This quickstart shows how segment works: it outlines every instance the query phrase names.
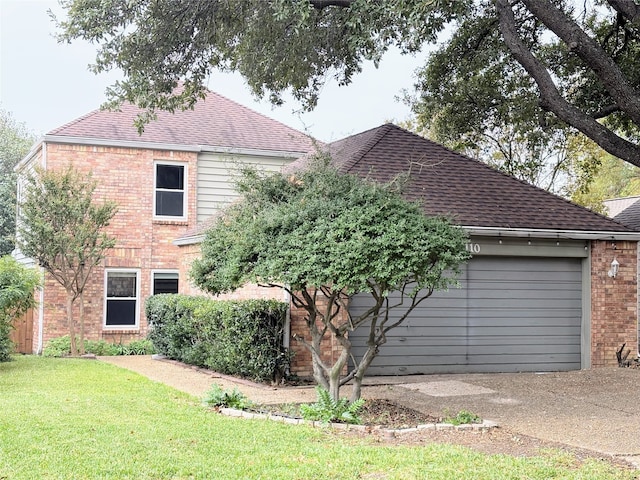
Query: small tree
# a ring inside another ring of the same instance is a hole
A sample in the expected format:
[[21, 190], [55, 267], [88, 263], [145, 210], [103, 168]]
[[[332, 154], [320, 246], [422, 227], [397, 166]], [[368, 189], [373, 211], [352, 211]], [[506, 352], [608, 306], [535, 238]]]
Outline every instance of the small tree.
[[35, 307], [34, 289], [40, 285], [40, 275], [36, 270], [22, 266], [13, 258], [9, 256], [0, 257], [0, 362], [8, 361], [13, 350], [10, 335], [14, 320], [22, 315], [30, 308]]
[[15, 247], [16, 217], [16, 175], [13, 170], [17, 163], [28, 153], [31, 146], [35, 141], [34, 135], [22, 124], [15, 121], [9, 112], [0, 109], [0, 255], [10, 254]]
[[94, 267], [102, 261], [107, 250], [115, 245], [115, 239], [102, 231], [110, 222], [116, 211], [116, 204], [107, 200], [100, 205], [94, 204], [93, 195], [96, 185], [89, 175], [82, 174], [69, 166], [65, 171], [48, 171], [37, 169], [34, 176], [29, 177], [24, 196], [20, 204], [18, 235], [18, 242], [21, 252], [35, 260], [65, 289], [67, 296], [66, 307], [72, 355], [79, 355], [76, 340], [76, 324], [72, 314], [75, 301], [79, 299], [80, 354], [84, 354], [84, 290], [88, 279]]
[[[207, 234], [202, 247], [202, 258], [193, 263], [192, 277], [201, 288], [213, 293], [231, 291], [247, 282], [283, 287], [291, 296], [293, 304], [304, 309], [310, 338], [297, 338], [311, 353], [315, 381], [330, 392], [333, 399], [338, 400], [340, 386], [353, 380], [352, 402], [359, 398], [363, 376], [385, 341], [388, 331], [402, 323], [416, 306], [438, 289], [444, 289], [456, 282], [455, 275], [458, 266], [468, 258], [465, 233], [445, 219], [425, 216], [420, 206], [402, 198], [398, 188], [403, 183], [397, 180], [388, 184], [377, 184], [352, 175], [341, 174], [326, 162], [319, 160], [303, 172], [292, 175], [276, 174], [268, 177], [247, 169], [237, 185], [244, 199], [227, 208]], [[365, 324], [369, 325], [368, 349], [361, 359], [353, 358], [348, 333]], [[372, 308], [356, 318], [348, 314], [347, 303], [350, 294], [367, 291], [372, 297]], [[333, 366], [321, 357], [321, 341], [331, 334], [343, 349]], [[390, 320], [389, 311], [401, 305], [407, 308], [398, 320]], [[389, 293], [397, 290], [402, 293], [401, 301], [396, 303], [389, 301]], [[350, 357], [353, 365], [346, 375], [342, 376]]]

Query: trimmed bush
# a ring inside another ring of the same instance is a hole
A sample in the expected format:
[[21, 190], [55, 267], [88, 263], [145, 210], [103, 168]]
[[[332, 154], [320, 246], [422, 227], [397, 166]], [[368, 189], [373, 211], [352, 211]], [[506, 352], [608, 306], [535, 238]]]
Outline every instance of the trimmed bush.
[[283, 345], [283, 334], [287, 308], [287, 303], [270, 300], [221, 301], [203, 297], [196, 297], [177, 294], [163, 294], [150, 297], [146, 303], [146, 315], [150, 325], [149, 338], [158, 352], [178, 361], [212, 369], [221, 373], [248, 378], [262, 382], [273, 381], [282, 377], [288, 365], [289, 357]]
[[[113, 343], [102, 340], [95, 341], [91, 340], [85, 340], [85, 352], [89, 354], [93, 354], [97, 356], [140, 355], [149, 355], [155, 353], [153, 345], [148, 339], [134, 340], [127, 344]], [[67, 335], [49, 340], [41, 353], [46, 357], [65, 357], [71, 355], [71, 346], [70, 337]]]

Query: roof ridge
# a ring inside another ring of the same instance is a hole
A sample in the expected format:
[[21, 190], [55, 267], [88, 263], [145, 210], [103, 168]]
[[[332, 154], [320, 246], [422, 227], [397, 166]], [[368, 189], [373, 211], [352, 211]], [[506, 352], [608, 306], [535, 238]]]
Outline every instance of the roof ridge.
[[347, 172], [358, 164], [362, 158], [378, 144], [386, 135], [392, 127], [400, 128], [391, 123], [387, 123], [380, 126], [376, 127], [370, 129], [351, 136], [339, 141], [341, 142], [357, 136], [362, 136], [374, 131], [376, 133], [369, 139], [358, 149], [356, 154], [343, 165], [345, 172]]

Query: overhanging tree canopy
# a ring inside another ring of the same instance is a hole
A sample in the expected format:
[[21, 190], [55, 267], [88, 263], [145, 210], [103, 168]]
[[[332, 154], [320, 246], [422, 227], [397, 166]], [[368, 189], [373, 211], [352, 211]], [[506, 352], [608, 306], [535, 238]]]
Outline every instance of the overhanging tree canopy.
[[[198, 286], [212, 293], [232, 291], [247, 282], [283, 287], [289, 292], [295, 305], [305, 310], [309, 335], [298, 339], [311, 352], [315, 379], [337, 399], [341, 384], [354, 380], [353, 400], [359, 398], [361, 383], [367, 368], [386, 340], [387, 331], [399, 325], [418, 304], [430, 296], [433, 291], [454, 285], [458, 266], [468, 258], [465, 233], [445, 219], [425, 216], [418, 204], [404, 200], [398, 190], [401, 180], [388, 184], [376, 184], [352, 175], [341, 174], [323, 160], [317, 160], [301, 173], [264, 176], [252, 170], [246, 170], [237, 187], [244, 198], [227, 208], [207, 233], [202, 249], [202, 258], [193, 263], [192, 276]], [[362, 358], [352, 358], [348, 333], [363, 325], [369, 325], [368, 350]], [[346, 306], [348, 295], [364, 291], [372, 296], [374, 306], [359, 317], [350, 317]], [[340, 356], [332, 366], [321, 356], [321, 340], [331, 334], [342, 348]], [[388, 293], [401, 290], [406, 314], [398, 321], [390, 321], [388, 311], [397, 306], [388, 300]], [[353, 367], [345, 377], [341, 376], [351, 356]]]
[[[456, 128], [466, 133], [498, 119], [520, 122], [525, 132], [537, 121], [531, 135], [539, 135], [546, 129], [560, 129], [568, 125], [586, 135], [606, 151], [634, 165], [640, 165], [640, 5], [634, 0], [583, 2], [564, 0], [497, 0], [455, 1], [389, 0], [376, 2], [365, 0], [247, 0], [231, 1], [151, 0], [131, 1], [63, 0], [69, 18], [61, 22], [61, 40], [86, 39], [101, 46], [94, 68], [97, 72], [119, 67], [126, 77], [110, 91], [113, 102], [128, 100], [148, 110], [152, 116], [155, 108], [173, 109], [193, 104], [203, 92], [203, 83], [212, 69], [239, 70], [259, 97], [268, 94], [275, 103], [287, 89], [308, 108], [313, 108], [327, 76], [333, 74], [339, 83], [348, 84], [366, 59], [377, 62], [392, 44], [407, 52], [417, 51], [428, 43], [434, 43], [447, 26], [453, 33], [427, 65], [427, 78], [418, 86], [416, 107], [426, 122], [437, 122], [439, 117], [451, 116], [448, 129]], [[185, 88], [174, 95], [176, 80], [185, 78]], [[449, 67], [430, 69], [432, 64], [442, 63], [443, 55]]]

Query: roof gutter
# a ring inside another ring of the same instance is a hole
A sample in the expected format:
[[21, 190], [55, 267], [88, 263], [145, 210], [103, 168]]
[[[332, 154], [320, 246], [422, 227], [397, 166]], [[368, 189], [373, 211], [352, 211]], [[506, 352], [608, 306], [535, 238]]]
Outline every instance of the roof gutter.
[[480, 236], [528, 238], [552, 238], [582, 240], [599, 240], [640, 241], [640, 232], [602, 231], [561, 230], [555, 229], [533, 229], [521, 228], [491, 227], [463, 226], [461, 227], [471, 235]]
[[98, 146], [128, 148], [133, 148], [159, 150], [168, 150], [201, 153], [209, 153], [238, 154], [271, 157], [298, 158], [308, 152], [300, 152], [258, 149], [203, 145], [170, 144], [157, 142], [131, 141], [102, 139], [87, 137], [75, 137], [55, 135], [45, 135], [44, 141], [52, 143], [85, 145]]

